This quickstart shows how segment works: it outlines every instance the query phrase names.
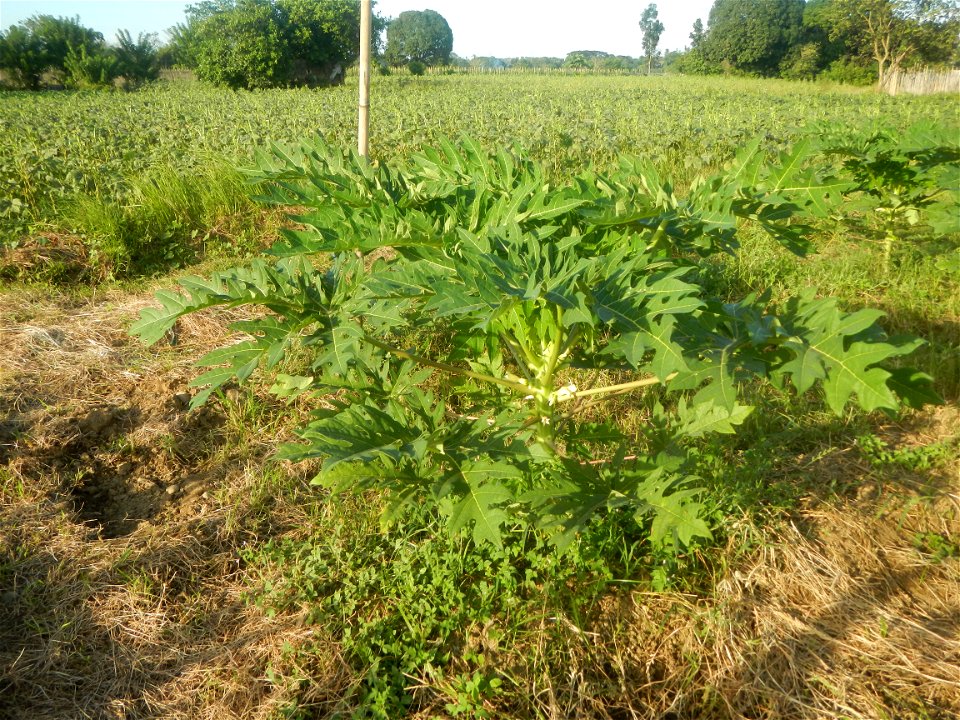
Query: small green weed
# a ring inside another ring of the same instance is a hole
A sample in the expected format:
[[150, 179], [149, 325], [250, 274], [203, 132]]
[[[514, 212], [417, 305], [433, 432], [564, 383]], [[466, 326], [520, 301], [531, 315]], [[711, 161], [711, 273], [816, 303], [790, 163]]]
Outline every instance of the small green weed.
[[943, 466], [952, 459], [956, 458], [956, 439], [950, 439], [925, 446], [893, 448], [885, 441], [875, 435], [869, 434], [858, 437], [857, 443], [863, 456], [868, 459], [873, 466], [878, 467], [896, 465], [912, 471], [924, 471]]
[[[304, 539], [272, 540], [244, 555], [251, 570], [279, 580], [268, 582], [250, 598], [270, 613], [305, 610], [308, 620], [341, 639], [342, 653], [364, 679], [354, 695], [343, 700], [342, 711], [356, 717], [394, 718], [420, 707], [441, 707], [453, 717], [486, 718], [509, 679], [502, 652], [523, 642], [523, 637], [544, 625], [544, 620], [564, 618], [578, 628], [587, 625], [603, 592], [614, 581], [651, 582], [635, 573], [657, 564], [639, 530], [629, 537], [630, 522], [612, 530], [610, 521], [593, 523], [583, 542], [573, 543], [562, 555], [538, 533], [519, 529], [505, 533], [503, 546], [475, 545], [463, 536], [450, 536], [437, 514], [421, 509], [408, 511], [389, 531], [380, 527], [378, 500], [370, 495], [358, 502], [345, 499], [336, 512], [319, 521], [314, 535]], [[547, 621], [547, 633], [561, 624]]]
[[914, 546], [918, 551], [931, 556], [933, 562], [939, 562], [960, 557], [960, 542], [943, 534], [927, 531], [929, 532], [919, 532], [914, 535]]

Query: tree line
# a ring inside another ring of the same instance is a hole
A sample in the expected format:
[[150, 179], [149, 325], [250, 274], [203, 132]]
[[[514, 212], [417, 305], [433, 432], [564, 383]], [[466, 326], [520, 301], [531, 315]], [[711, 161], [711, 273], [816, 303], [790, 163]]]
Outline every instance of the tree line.
[[108, 46], [102, 34], [82, 25], [79, 17], [69, 18], [37, 15], [0, 33], [0, 70], [7, 72], [11, 84], [28, 89], [38, 89], [46, 76], [52, 84], [76, 88], [84, 88], [110, 84], [119, 77], [128, 85], [136, 85], [158, 78], [160, 69], [160, 58], [155, 34], [140, 34], [135, 41], [128, 31], [122, 30], [117, 34], [116, 43]]
[[690, 35], [691, 47], [675, 61], [675, 69], [683, 72], [705, 74], [732, 73], [793, 79], [813, 79], [819, 77], [859, 84], [878, 82], [882, 87], [892, 71], [917, 66], [957, 66], [960, 62], [957, 38], [960, 31], [960, 4], [955, 0], [779, 0], [716, 0], [710, 11], [706, 28], [697, 20]]
[[[824, 77], [842, 82], [883, 84], [892, 71], [918, 65], [959, 66], [960, 1], [956, 0], [715, 0], [705, 26], [701, 18], [693, 25], [688, 49], [662, 54], [657, 49], [664, 29], [655, 4], [648, 5], [639, 18], [639, 58], [586, 50], [573, 51], [564, 58], [458, 58], [452, 53], [453, 34], [445, 18], [431, 10], [405, 12], [391, 20], [374, 13], [375, 51], [383, 73], [402, 66], [419, 75], [429, 66], [446, 65], [494, 68], [560, 68], [651, 73], [655, 66], [688, 74], [735, 74], [802, 79]], [[44, 83], [78, 88], [113, 84], [117, 79], [134, 86], [156, 78], [161, 67], [179, 66], [193, 70], [201, 80], [235, 88], [319, 86], [342, 82], [345, 69], [357, 60], [361, 0], [203, 0], [187, 7], [185, 20], [168, 30], [168, 42], [161, 44], [155, 34], [140, 34], [136, 40], [122, 30], [113, 45], [76, 19], [37, 15], [0, 33], [0, 64], [9, 84], [34, 90]]]
[[[342, 82], [346, 68], [357, 60], [360, 28], [360, 0], [203, 0], [187, 7], [185, 20], [169, 29], [167, 43], [160, 44], [155, 34], [141, 34], [135, 42], [126, 31], [119, 32], [115, 45], [108, 45], [101, 34], [80, 24], [80, 19], [37, 15], [0, 33], [0, 69], [6, 72], [9, 85], [36, 90], [43, 84], [77, 88], [110, 85], [118, 78], [131, 85], [158, 78], [160, 67], [183, 67], [194, 71], [199, 79], [227, 87], [252, 89], [299, 86], [322, 86]], [[404, 12], [390, 22], [374, 12], [375, 46], [382, 68], [406, 66], [419, 73], [427, 66], [449, 63], [454, 39], [446, 20], [433, 10], [419, 12]], [[386, 47], [380, 40], [386, 30]]]

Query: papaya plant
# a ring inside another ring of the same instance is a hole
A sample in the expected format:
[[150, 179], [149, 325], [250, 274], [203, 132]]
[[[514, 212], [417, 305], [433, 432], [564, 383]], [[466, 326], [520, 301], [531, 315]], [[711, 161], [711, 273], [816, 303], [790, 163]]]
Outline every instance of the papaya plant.
[[[927, 238], [942, 238], [960, 233], [960, 141], [955, 128], [948, 130], [927, 121], [912, 126], [902, 133], [882, 127], [865, 132], [850, 133], [847, 129], [827, 128], [823, 131], [822, 150], [826, 156], [838, 158], [842, 164], [842, 174], [849, 178], [853, 185], [845, 192], [847, 199], [840, 217], [845, 224], [856, 227], [861, 216], [868, 219], [868, 228], [876, 231], [882, 244], [884, 263], [888, 271], [892, 266], [894, 251], [908, 239], [907, 227], [923, 227]], [[953, 263], [960, 255], [960, 248], [954, 243], [951, 248], [954, 254]]]
[[[266, 202], [302, 209], [268, 259], [206, 278], [183, 278], [180, 292], [160, 291], [160, 308], [146, 308], [131, 331], [148, 343], [158, 342], [182, 315], [212, 306], [260, 305], [264, 315], [232, 325], [248, 339], [210, 352], [199, 363], [209, 369], [194, 380], [196, 407], [227, 382], [247, 380], [258, 368], [272, 374], [274, 394], [311, 397], [317, 408], [295, 442], [278, 451], [281, 458], [323, 460], [315, 482], [337, 492], [377, 488], [389, 494], [387, 517], [409, 503], [430, 502], [446, 515], [451, 532], [469, 528], [475, 540], [499, 543], [505, 527], [527, 522], [548, 530], [558, 544], [568, 541], [598, 512], [632, 512], [657, 545], [679, 548], [711, 533], [702, 515], [690, 444], [709, 433], [733, 434], [753, 409], [739, 399], [744, 382], [770, 382], [802, 393], [818, 385], [830, 409], [839, 414], [851, 403], [868, 411], [937, 401], [926, 375], [884, 363], [911, 352], [921, 341], [884, 336], [875, 310], [842, 313], [834, 300], [803, 295], [773, 309], [764, 295], [727, 303], [711, 296], [697, 272], [704, 257], [736, 250], [739, 224], [749, 220], [796, 253], [806, 249], [804, 219], [829, 213], [848, 184], [807, 168], [808, 145], [768, 163], [754, 143], [724, 173], [699, 179], [683, 197], [645, 161], [627, 158], [613, 173], [585, 172], [556, 187], [546, 182], [543, 169], [515, 150], [488, 154], [469, 138], [425, 150], [409, 160], [375, 165], [316, 140], [292, 150], [273, 146], [250, 172]], [[630, 393], [641, 394], [644, 417], [639, 429], [629, 428], [601, 408], [606, 401]], [[297, 370], [286, 360], [295, 352], [310, 359]]]

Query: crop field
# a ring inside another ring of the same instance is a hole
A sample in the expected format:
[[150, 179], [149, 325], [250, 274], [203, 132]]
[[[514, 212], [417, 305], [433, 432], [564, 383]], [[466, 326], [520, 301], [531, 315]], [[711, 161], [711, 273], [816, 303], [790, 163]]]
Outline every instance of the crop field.
[[175, 77], [134, 92], [1, 93], [0, 113], [0, 716], [14, 718], [631, 718], [941, 720], [960, 717], [960, 134], [955, 96], [893, 97], [828, 85], [757, 80], [509, 74], [374, 77], [370, 164], [354, 156], [356, 88], [232, 92]]

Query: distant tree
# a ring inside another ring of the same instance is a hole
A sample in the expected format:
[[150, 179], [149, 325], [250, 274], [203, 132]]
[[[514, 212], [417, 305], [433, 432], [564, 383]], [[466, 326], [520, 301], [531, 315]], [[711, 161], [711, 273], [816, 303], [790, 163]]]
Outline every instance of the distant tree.
[[651, 73], [653, 60], [656, 54], [656, 50], [663, 32], [665, 28], [662, 22], [659, 21], [657, 7], [655, 4], [649, 4], [642, 14], [639, 24], [643, 35], [642, 44], [644, 54], [647, 60], [647, 75]]
[[292, 64], [286, 36], [286, 15], [274, 0], [211, 0], [188, 8], [188, 16], [196, 22], [196, 73], [202, 80], [235, 88], [252, 89], [287, 85], [290, 76]]
[[588, 50], [577, 50], [567, 54], [560, 67], [575, 69], [606, 69], [615, 66], [618, 68], [625, 66], [624, 60], [630, 60], [629, 66], [632, 69], [635, 63], [632, 59], [627, 58], [624, 56], [618, 57], [604, 51]]
[[113, 51], [117, 61], [116, 68], [117, 74], [123, 77], [129, 86], [133, 86], [155, 80], [159, 77], [160, 66], [159, 61], [157, 35], [152, 33], [140, 33], [134, 42], [129, 31], [122, 30], [117, 33], [117, 45]]
[[710, 12], [707, 36], [704, 45], [704, 53], [707, 59], [735, 71], [769, 76], [776, 75], [783, 60], [791, 49], [799, 40], [805, 4], [804, 0], [716, 0]]
[[503, 59], [490, 56], [474, 56], [469, 62], [469, 67], [486, 70], [497, 70], [507, 68], [507, 62]]
[[[306, 84], [325, 84], [342, 80], [344, 68], [358, 56], [360, 0], [207, 0], [188, 8], [188, 23], [179, 34], [185, 42], [184, 54], [194, 63], [198, 77], [216, 84], [248, 89]], [[383, 26], [376, 17], [374, 31]]]
[[830, 25], [830, 38], [844, 37], [854, 52], [865, 58], [871, 58], [876, 65], [879, 86], [883, 88], [892, 72], [907, 64], [949, 62], [955, 57], [958, 31], [960, 27], [960, 8], [955, 0], [832, 0], [824, 11], [825, 20]]
[[10, 73], [16, 83], [29, 89], [39, 88], [44, 73], [51, 71], [62, 75], [66, 73], [66, 62], [72, 48], [75, 59], [81, 52], [91, 57], [103, 51], [103, 35], [80, 24], [79, 17], [72, 18], [56, 17], [48, 15], [35, 15], [18, 25], [10, 27], [0, 38], [0, 68]]
[[706, 37], [706, 35], [701, 17], [697, 18], [694, 23], [692, 31], [689, 36], [691, 43], [691, 49], [701, 48]]
[[[346, 67], [357, 60], [359, 53], [360, 21], [360, 2], [356, 0], [277, 0], [287, 16], [289, 44], [288, 50], [293, 60], [293, 84], [326, 84], [330, 82], [342, 82]], [[373, 15], [374, 54], [379, 52], [379, 38], [386, 24], [379, 16]]]
[[197, 40], [197, 23], [188, 20], [184, 23], [179, 23], [167, 29], [167, 42], [160, 47], [158, 53], [159, 66], [167, 68], [177, 66], [194, 69], [197, 64], [196, 54]]
[[453, 34], [446, 20], [438, 13], [432, 10], [403, 12], [387, 25], [387, 39], [385, 57], [390, 64], [400, 66], [416, 61], [429, 65], [446, 65], [449, 61], [453, 45]]
[[689, 49], [674, 59], [672, 64], [673, 68], [682, 73], [704, 75], [719, 73], [719, 65], [709, 62], [705, 54], [706, 39], [707, 35], [701, 18], [696, 18], [690, 35], [691, 45]]
[[564, 68], [575, 69], [587, 69], [592, 67], [592, 62], [583, 51], [575, 51], [567, 54], [562, 65]]
[[79, 16], [70, 18], [47, 15], [36, 15], [25, 21], [24, 26], [43, 43], [49, 69], [63, 70], [71, 49], [79, 53], [81, 49], [91, 54], [104, 46], [104, 39], [102, 34], [81, 24]]
[[8, 31], [0, 34], [0, 68], [8, 73], [12, 82], [17, 86], [33, 90], [39, 88], [42, 75], [48, 67], [47, 55], [42, 42], [38, 37], [22, 26], [11, 26]]
[[667, 50], [663, 52], [662, 62], [662, 66], [665, 73], [679, 72], [683, 72], [682, 68], [683, 59], [689, 51], [679, 50]]
[[116, 55], [105, 48], [93, 46], [89, 51], [85, 45], [81, 45], [77, 48], [71, 47], [68, 51], [64, 64], [65, 75], [64, 82], [69, 88], [84, 89], [100, 88], [112, 86], [113, 82], [119, 75]]

